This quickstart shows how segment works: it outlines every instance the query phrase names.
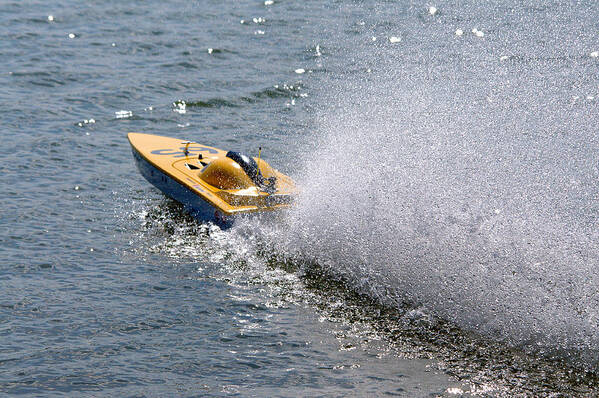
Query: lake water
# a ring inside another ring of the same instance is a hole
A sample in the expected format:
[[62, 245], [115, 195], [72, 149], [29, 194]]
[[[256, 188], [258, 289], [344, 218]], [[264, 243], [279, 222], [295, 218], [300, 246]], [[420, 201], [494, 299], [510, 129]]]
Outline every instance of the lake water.
[[[11, 396], [406, 396], [594, 396], [599, 390], [599, 267], [598, 202], [599, 8], [594, 2], [476, 1], [447, 2], [267, 1], [76, 2], [75, 1], [0, 1], [1, 220], [0, 225], [0, 394]], [[146, 182], [137, 172], [125, 134], [131, 131], [178, 137], [225, 149], [258, 154], [299, 182], [302, 192], [296, 207], [277, 223], [241, 222], [227, 231], [200, 223]]]

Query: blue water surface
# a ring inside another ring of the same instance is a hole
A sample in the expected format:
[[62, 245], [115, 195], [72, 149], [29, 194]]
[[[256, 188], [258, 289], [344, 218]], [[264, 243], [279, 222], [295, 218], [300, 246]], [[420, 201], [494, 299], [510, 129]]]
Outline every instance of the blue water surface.
[[[225, 232], [187, 217], [183, 209], [145, 182], [135, 168], [126, 136], [131, 131], [178, 137], [217, 147], [254, 153], [262, 146], [262, 155], [283, 172], [299, 175], [305, 162], [307, 142], [315, 142], [319, 113], [330, 113], [328, 99], [347, 84], [355, 91], [378, 70], [429, 71], [432, 80], [461, 71], [467, 65], [486, 66], [489, 54], [526, 54], [531, 48], [520, 35], [516, 40], [502, 26], [557, 20], [570, 28], [582, 20], [581, 40], [569, 56], [577, 57], [567, 78], [576, 82], [581, 100], [596, 93], [596, 64], [589, 54], [597, 44], [595, 5], [568, 7], [552, 4], [458, 6], [440, 1], [434, 13], [426, 2], [391, 2], [245, 1], [241, 2], [199, 1], [91, 2], [86, 1], [3, 1], [0, 5], [0, 187], [0, 395], [15, 396], [431, 396], [490, 395], [574, 393], [573, 383], [516, 382], [501, 370], [473, 371], [465, 365], [475, 362], [461, 343], [456, 366], [452, 367], [453, 348], [423, 348], [422, 339], [434, 342], [439, 332], [424, 326], [415, 339], [372, 332], [397, 328], [395, 321], [374, 325], [334, 309], [346, 306], [328, 287], [309, 286], [300, 272], [266, 260], [249, 235]], [[490, 47], [475, 41], [456, 51], [454, 41], [456, 27], [462, 26], [467, 35], [476, 23], [501, 37]], [[380, 58], [382, 48], [389, 48], [396, 36], [412, 44], [387, 59]], [[557, 39], [551, 32], [538, 45], [551, 46]], [[485, 78], [464, 73], [465, 80], [479, 84]], [[567, 367], [550, 363], [549, 368], [567, 373]], [[581, 383], [581, 395], [589, 394], [588, 380]], [[563, 94], [569, 101], [572, 93], [558, 85]], [[360, 297], [350, 304], [360, 308]], [[587, 374], [577, 369], [579, 380]]]

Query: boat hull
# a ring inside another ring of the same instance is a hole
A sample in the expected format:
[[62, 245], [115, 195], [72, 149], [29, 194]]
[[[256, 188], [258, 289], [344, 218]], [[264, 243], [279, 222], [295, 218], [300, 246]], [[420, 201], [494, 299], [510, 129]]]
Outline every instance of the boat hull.
[[233, 224], [235, 217], [229, 215], [225, 215], [199, 196], [193, 191], [181, 184], [146, 160], [134, 147], [132, 151], [137, 167], [144, 178], [166, 195], [185, 206], [185, 207], [194, 217], [203, 222], [211, 222], [218, 225], [222, 228], [228, 228]]

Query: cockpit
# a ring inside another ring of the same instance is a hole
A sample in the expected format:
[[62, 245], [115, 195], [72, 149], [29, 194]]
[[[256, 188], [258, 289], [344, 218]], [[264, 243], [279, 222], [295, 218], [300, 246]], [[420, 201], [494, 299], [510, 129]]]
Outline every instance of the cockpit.
[[271, 194], [276, 191], [276, 178], [273, 170], [266, 162], [260, 159], [258, 162], [253, 158], [239, 152], [229, 151], [224, 158], [218, 158], [207, 164], [200, 172], [200, 177], [209, 184], [218, 188], [227, 190], [234, 189], [246, 189], [254, 186], [264, 192]]

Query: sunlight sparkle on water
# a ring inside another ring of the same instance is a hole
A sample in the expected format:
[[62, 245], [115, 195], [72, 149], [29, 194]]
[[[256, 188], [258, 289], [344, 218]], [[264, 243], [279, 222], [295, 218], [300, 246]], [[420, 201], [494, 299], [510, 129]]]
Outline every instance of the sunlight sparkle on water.
[[115, 115], [117, 119], [128, 118], [132, 116], [133, 115], [132, 111], [125, 110], [115, 111]]
[[174, 108], [173, 111], [180, 114], [185, 114], [186, 112], [186, 102], [182, 100], [178, 101], [173, 103]]
[[[95, 124], [95, 119], [91, 118], [93, 119], [86, 119], [81, 122], [80, 122], [76, 124], [80, 127], [83, 127], [84, 125], [91, 124]], [[90, 134], [88, 133], [87, 133], [88, 135]]]

